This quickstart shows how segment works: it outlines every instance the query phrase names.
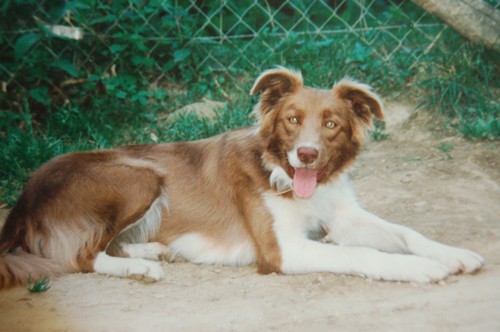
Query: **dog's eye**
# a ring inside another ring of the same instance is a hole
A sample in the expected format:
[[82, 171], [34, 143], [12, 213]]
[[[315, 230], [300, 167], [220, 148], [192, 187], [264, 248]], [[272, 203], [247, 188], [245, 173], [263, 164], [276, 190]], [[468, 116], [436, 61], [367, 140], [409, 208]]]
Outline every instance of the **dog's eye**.
[[299, 122], [298, 118], [294, 116], [293, 116], [289, 118], [289, 122], [292, 124], [298, 124]]
[[333, 129], [335, 127], [335, 123], [332, 121], [326, 121], [324, 125], [325, 127], [329, 129]]

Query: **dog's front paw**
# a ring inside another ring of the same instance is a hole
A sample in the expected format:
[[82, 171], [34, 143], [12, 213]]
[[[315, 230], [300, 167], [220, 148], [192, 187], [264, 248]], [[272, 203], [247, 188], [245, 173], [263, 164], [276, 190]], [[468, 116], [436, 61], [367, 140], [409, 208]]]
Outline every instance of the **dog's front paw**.
[[449, 269], [444, 265], [437, 261], [427, 258], [411, 255], [391, 254], [387, 254], [383, 260], [373, 261], [372, 262], [375, 269], [371, 271], [372, 273], [366, 273], [365, 276], [371, 279], [377, 279], [389, 281], [400, 281], [420, 283], [426, 283], [437, 282], [445, 279], [449, 274]]
[[449, 274], [448, 268], [444, 265], [436, 261], [429, 259], [410, 255], [401, 256], [401, 264], [398, 265], [397, 269], [400, 275], [394, 280], [406, 281], [420, 283], [426, 283], [437, 282], [446, 279]]
[[470, 273], [474, 272], [478, 270], [483, 266], [484, 262], [483, 258], [478, 254], [472, 251], [464, 249], [451, 247], [446, 247], [438, 253], [431, 258], [435, 259], [448, 267], [450, 274], [465, 273]]

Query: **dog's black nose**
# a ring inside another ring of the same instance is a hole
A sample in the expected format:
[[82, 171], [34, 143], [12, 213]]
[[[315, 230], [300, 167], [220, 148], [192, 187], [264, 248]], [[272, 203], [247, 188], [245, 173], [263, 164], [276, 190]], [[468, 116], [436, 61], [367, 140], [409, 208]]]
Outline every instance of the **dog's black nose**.
[[306, 164], [309, 164], [314, 162], [317, 158], [319, 153], [317, 149], [309, 147], [301, 147], [297, 149], [297, 154], [300, 161]]

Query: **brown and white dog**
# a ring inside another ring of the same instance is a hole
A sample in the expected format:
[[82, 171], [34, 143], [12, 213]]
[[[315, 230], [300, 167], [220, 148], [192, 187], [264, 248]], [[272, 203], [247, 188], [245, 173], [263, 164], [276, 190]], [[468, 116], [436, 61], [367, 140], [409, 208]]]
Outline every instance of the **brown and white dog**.
[[[484, 264], [482, 258], [474, 252], [437, 243], [408, 228], [389, 223], [361, 209], [350, 186], [346, 171], [360, 151], [366, 128], [371, 124], [372, 117], [383, 119], [381, 102], [368, 86], [348, 80], [341, 81], [328, 90], [305, 87], [300, 73], [280, 67], [261, 73], [250, 92], [262, 95], [254, 109], [259, 119], [257, 125], [200, 141], [128, 147], [106, 151], [68, 154], [54, 158], [35, 172], [7, 219], [0, 237], [0, 288], [24, 283], [29, 279], [69, 272], [94, 272], [116, 276], [161, 280], [164, 271], [157, 261], [161, 256], [182, 257], [194, 263], [241, 265], [256, 262], [260, 273], [275, 272], [289, 274], [324, 272], [359, 275], [373, 279], [427, 282], [442, 280], [450, 274], [474, 272]], [[320, 232], [326, 241], [311, 240], [311, 234]]]

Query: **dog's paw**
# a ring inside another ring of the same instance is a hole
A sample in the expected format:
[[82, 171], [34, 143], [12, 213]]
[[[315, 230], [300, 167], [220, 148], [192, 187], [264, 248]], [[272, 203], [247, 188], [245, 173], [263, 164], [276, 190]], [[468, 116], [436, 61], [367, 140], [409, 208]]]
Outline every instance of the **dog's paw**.
[[164, 273], [163, 269], [159, 263], [145, 260], [141, 259], [134, 259], [133, 263], [130, 263], [127, 269], [127, 277], [133, 279], [142, 281], [148, 283], [155, 282], [160, 280], [164, 278]]
[[478, 270], [484, 265], [484, 261], [482, 257], [478, 254], [472, 251], [465, 249], [450, 247], [446, 247], [439, 252], [432, 256], [432, 258], [438, 261], [447, 266], [450, 274], [466, 273], [470, 273], [474, 272]]
[[413, 282], [422, 283], [426, 283], [437, 282], [443, 280], [447, 278], [449, 274], [448, 268], [444, 265], [436, 261], [424, 258], [411, 256], [413, 262], [411, 262], [409, 266], [407, 266], [409, 277], [408, 281]]
[[437, 261], [431, 259], [410, 255], [404, 255], [394, 254], [384, 263], [388, 264], [378, 264], [379, 271], [374, 276], [366, 275], [368, 277], [372, 279], [379, 279], [389, 281], [399, 281], [421, 283], [428, 283], [437, 282], [446, 279], [449, 274], [449, 269], [444, 265]]

